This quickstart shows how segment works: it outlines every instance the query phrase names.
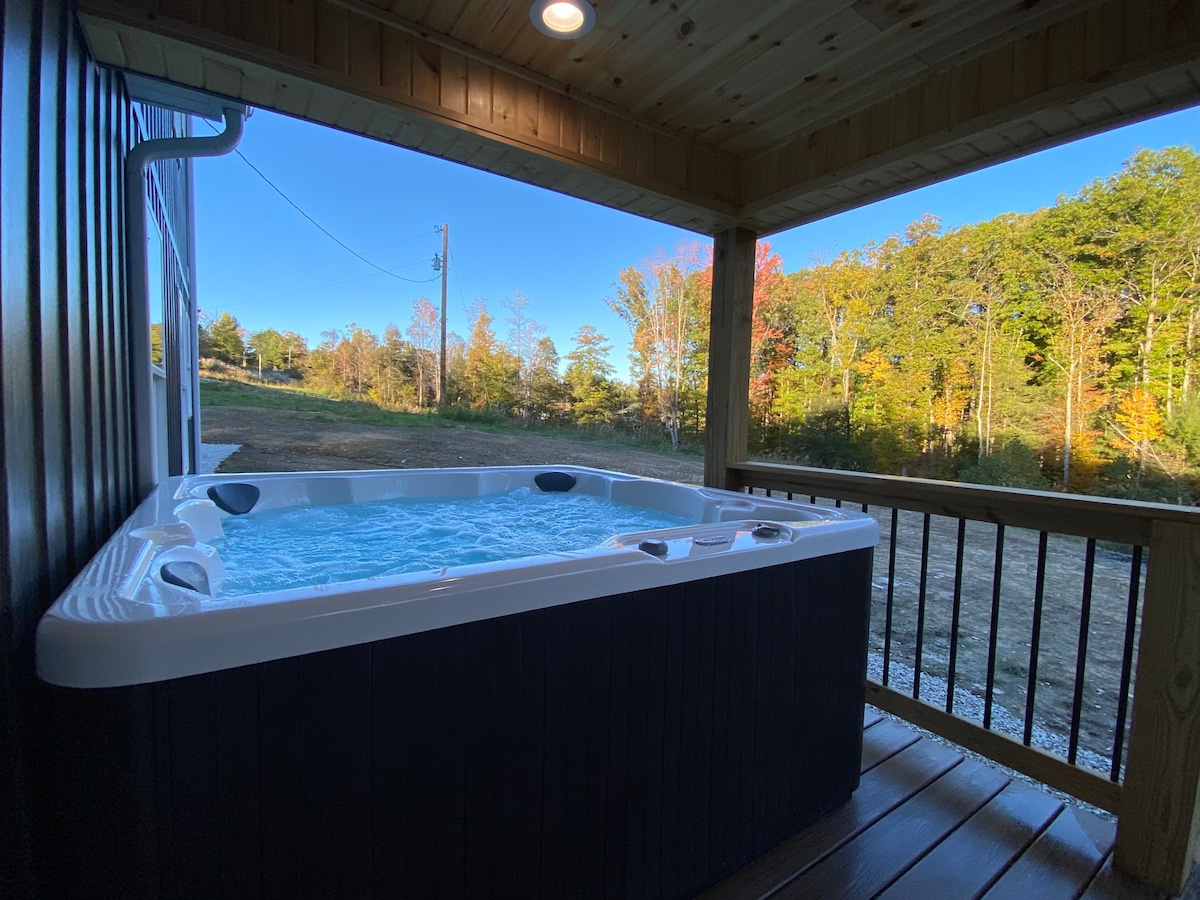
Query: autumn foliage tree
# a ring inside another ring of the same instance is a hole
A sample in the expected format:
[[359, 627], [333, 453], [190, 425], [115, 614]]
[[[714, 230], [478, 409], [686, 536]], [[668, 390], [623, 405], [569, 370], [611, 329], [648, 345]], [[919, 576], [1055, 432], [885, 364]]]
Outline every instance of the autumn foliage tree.
[[[1138, 151], [1114, 174], [1094, 181], [1045, 209], [947, 228], [935, 215], [923, 214], [893, 234], [788, 271], [767, 241], [756, 246], [749, 394], [752, 454], [809, 464], [1178, 501], [1200, 494], [1200, 155], [1190, 146]], [[540, 424], [629, 430], [678, 447], [703, 435], [713, 269], [710, 246], [690, 242], [619, 270], [608, 305], [630, 330], [629, 381], [618, 380], [608, 340], [591, 324], [579, 328], [564, 358], [531, 315], [532, 300], [516, 290], [506, 302], [507, 340], [501, 343], [484, 301], [472, 305], [468, 340], [449, 336], [446, 395], [451, 410], [469, 408]], [[380, 336], [353, 324], [327, 333], [310, 353], [296, 334], [268, 328], [248, 335], [229, 312], [205, 321], [199, 335], [203, 353], [235, 365], [300, 371], [310, 385], [338, 396], [370, 399], [400, 409], [428, 404], [436, 313], [423, 297], [405, 334], [391, 326]]]
[[497, 342], [492, 325], [493, 319], [487, 310], [485, 300], [477, 298], [470, 310], [472, 329], [466, 347], [464, 378], [470, 392], [472, 407], [476, 409], [490, 409], [497, 412], [507, 412], [513, 405], [517, 396], [518, 365], [515, 358], [504, 346]]
[[644, 418], [660, 420], [674, 448], [678, 448], [686, 393], [696, 387], [696, 370], [692, 363], [697, 350], [701, 321], [706, 317], [708, 295], [704, 288], [712, 283], [700, 274], [711, 265], [711, 250], [695, 243], [679, 245], [672, 256], [661, 255], [637, 267], [631, 266], [621, 271], [614, 298], [609, 299], [609, 306], [629, 327], [632, 345], [632, 376], [641, 393]]
[[1115, 429], [1121, 443], [1125, 445], [1127, 452], [1137, 463], [1137, 475], [1136, 486], [1140, 487], [1145, 474], [1148, 457], [1153, 454], [1153, 445], [1165, 435], [1165, 420], [1159, 408], [1159, 401], [1148, 388], [1138, 387], [1130, 391], [1119, 399], [1115, 413]]
[[534, 370], [539, 342], [546, 328], [531, 317], [529, 309], [530, 298], [520, 291], [516, 291], [502, 304], [508, 313], [509, 337], [508, 348], [515, 361], [517, 408], [523, 420], [528, 423], [533, 412], [533, 392]]
[[437, 350], [439, 338], [439, 315], [437, 310], [428, 298], [422, 297], [413, 302], [413, 315], [406, 333], [413, 346], [417, 381], [418, 406], [423, 407], [427, 406], [427, 397], [434, 393], [428, 389], [434, 378], [437, 365]]
[[[1200, 393], [1196, 385], [1197, 333], [1200, 328], [1200, 158], [1190, 147], [1136, 153], [1117, 174], [1094, 182], [1049, 208], [946, 230], [935, 216], [924, 215], [897, 234], [789, 273], [765, 302], [756, 292], [750, 391], [755, 452], [832, 465], [950, 478], [959, 476], [1119, 493], [1124, 489], [1117, 461], [1128, 458], [1138, 466], [1134, 487], [1144, 491], [1147, 481], [1170, 479], [1168, 497], [1187, 495], [1178, 478], [1200, 463]], [[1042, 475], [1030, 476], [1028, 465], [1040, 466]]]

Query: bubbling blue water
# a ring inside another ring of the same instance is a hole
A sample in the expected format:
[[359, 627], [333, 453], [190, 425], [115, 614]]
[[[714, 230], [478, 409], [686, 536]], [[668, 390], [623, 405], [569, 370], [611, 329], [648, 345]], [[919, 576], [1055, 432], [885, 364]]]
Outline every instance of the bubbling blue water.
[[224, 519], [224, 537], [213, 541], [227, 570], [221, 595], [227, 597], [423, 571], [596, 547], [615, 534], [690, 524], [689, 519], [584, 494], [548, 493], [522, 488], [510, 493], [466, 498], [376, 501], [368, 503], [279, 509]]

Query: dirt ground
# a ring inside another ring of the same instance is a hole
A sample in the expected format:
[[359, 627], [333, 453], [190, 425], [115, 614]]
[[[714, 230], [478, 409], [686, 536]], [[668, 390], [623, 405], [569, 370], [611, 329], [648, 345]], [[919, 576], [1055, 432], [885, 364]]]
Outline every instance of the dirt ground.
[[[242, 448], [222, 463], [220, 473], [385, 468], [429, 468], [482, 465], [574, 464], [690, 483], [702, 481], [703, 461], [695, 456], [654, 453], [623, 446], [534, 433], [490, 433], [461, 426], [405, 428], [329, 422], [310, 413], [231, 407], [204, 407], [203, 438], [206, 443], [240, 444]], [[1084, 541], [1052, 536], [1049, 548], [1035, 718], [1051, 734], [1040, 743], [1063, 754], [1073, 701], [1083, 576]], [[1097, 553], [1087, 657], [1087, 678], [1081, 699], [1082, 747], [1106, 757], [1111, 751], [1119, 683], [1130, 567], [1128, 555], [1102, 550]], [[1000, 597], [995, 703], [1011, 715], [996, 727], [1018, 728], [1023, 720], [1030, 649], [1037, 533], [1012, 529], [1006, 535]], [[963, 714], [976, 716], [985, 687], [992, 603], [995, 526], [971, 522], [967, 526], [956, 685], [973, 696], [956, 702]], [[945, 693], [936, 676], [944, 676], [948, 666], [957, 522], [934, 518], [931, 524], [922, 666], [922, 698], [936, 703]], [[893, 591], [892, 679], [900, 688], [916, 660], [916, 628], [921, 570], [922, 515], [900, 513]], [[880, 522], [881, 542], [875, 556], [872, 650], [882, 654], [886, 616], [890, 510], [871, 509]]]
[[[1065, 756], [1075, 694], [1077, 652], [1080, 637], [1086, 541], [1052, 534], [1048, 542], [1036, 684], [1034, 722], [1047, 733], [1034, 742]], [[1087, 624], [1085, 677], [1080, 697], [1080, 748], [1100, 758], [1088, 761], [1099, 766], [1112, 753], [1125, 639], [1131, 565], [1131, 555], [1098, 547], [1094, 564], [1090, 611]], [[994, 703], [1010, 717], [994, 727], [1014, 729], [1019, 737], [1024, 722], [1036, 587], [1038, 533], [1023, 529], [1006, 529], [1000, 578]], [[955, 686], [978, 698], [985, 696], [994, 585], [996, 526], [972, 521], [966, 526]], [[922, 672], [944, 678], [948, 670], [953, 607], [957, 520], [932, 516], [927, 567]], [[912, 686], [903, 669], [914, 667], [920, 590], [923, 515], [911, 512], [899, 513], [893, 593], [892, 663], [900, 665], [897, 689]], [[882, 653], [888, 580], [891, 510], [871, 509], [880, 523], [881, 542], [875, 554], [872, 623], [872, 649]], [[944, 703], [945, 689], [936, 678], [922, 684], [922, 699]], [[957, 710], [971, 717], [966, 708], [959, 696]], [[1145, 589], [1144, 563], [1139, 586]]]
[[568, 464], [612, 470], [688, 483], [701, 483], [703, 473], [703, 459], [686, 454], [666, 455], [615, 445], [535, 433], [493, 433], [460, 426], [438, 427], [385, 427], [317, 420], [316, 414], [292, 411], [230, 407], [207, 407], [203, 409], [203, 440], [207, 443], [241, 444], [241, 449], [223, 462], [218, 472], [322, 471], [382, 468], [433, 468], [462, 466]]

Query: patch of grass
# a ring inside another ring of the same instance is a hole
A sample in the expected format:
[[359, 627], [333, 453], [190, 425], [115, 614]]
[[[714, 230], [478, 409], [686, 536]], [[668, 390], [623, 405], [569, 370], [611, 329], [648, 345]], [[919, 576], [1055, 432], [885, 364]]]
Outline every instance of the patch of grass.
[[369, 402], [328, 398], [303, 389], [281, 386], [254, 385], [230, 380], [202, 380], [200, 384], [200, 401], [202, 406], [223, 406], [286, 410], [312, 414], [317, 421], [338, 422], [349, 422], [368, 425], [417, 427], [442, 425], [434, 414], [420, 414], [387, 410]]
[[449, 405], [445, 408], [437, 410], [436, 415], [448, 423], [459, 424], [483, 430], [502, 431], [506, 432], [519, 430], [523, 427], [517, 421], [494, 409], [473, 409], [457, 405]]
[[433, 409], [423, 413], [400, 412], [383, 409], [371, 402], [331, 398], [302, 388], [284, 385], [252, 384], [236, 380], [205, 378], [200, 381], [200, 406], [257, 408], [294, 411], [320, 422], [343, 422], [390, 427], [464, 427], [486, 432], [508, 434], [528, 434], [588, 441], [596, 444], [634, 448], [667, 456], [674, 455], [703, 456], [703, 445], [684, 443], [677, 452], [671, 450], [666, 435], [637, 435], [609, 429], [580, 429], [533, 422], [527, 425], [492, 410], [473, 410], [452, 406], [444, 410]]
[[598, 428], [562, 429], [546, 428], [542, 430], [555, 434], [559, 434], [586, 441], [620, 447], [628, 447], [651, 453], [656, 453], [666, 456], [686, 456], [703, 458], [704, 448], [702, 441], [682, 440], [677, 449], [672, 449], [669, 437], [665, 432], [648, 432], [637, 433], [602, 427]]

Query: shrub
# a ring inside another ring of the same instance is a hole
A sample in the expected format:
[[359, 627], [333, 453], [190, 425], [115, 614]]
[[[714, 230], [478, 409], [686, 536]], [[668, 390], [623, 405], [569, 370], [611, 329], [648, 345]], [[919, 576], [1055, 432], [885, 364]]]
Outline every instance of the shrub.
[[1017, 488], [1046, 490], [1052, 486], [1043, 475], [1040, 464], [1034, 452], [1018, 438], [1014, 437], [1003, 444], [998, 452], [985, 456], [972, 465], [960, 470], [957, 480], [970, 483]]

